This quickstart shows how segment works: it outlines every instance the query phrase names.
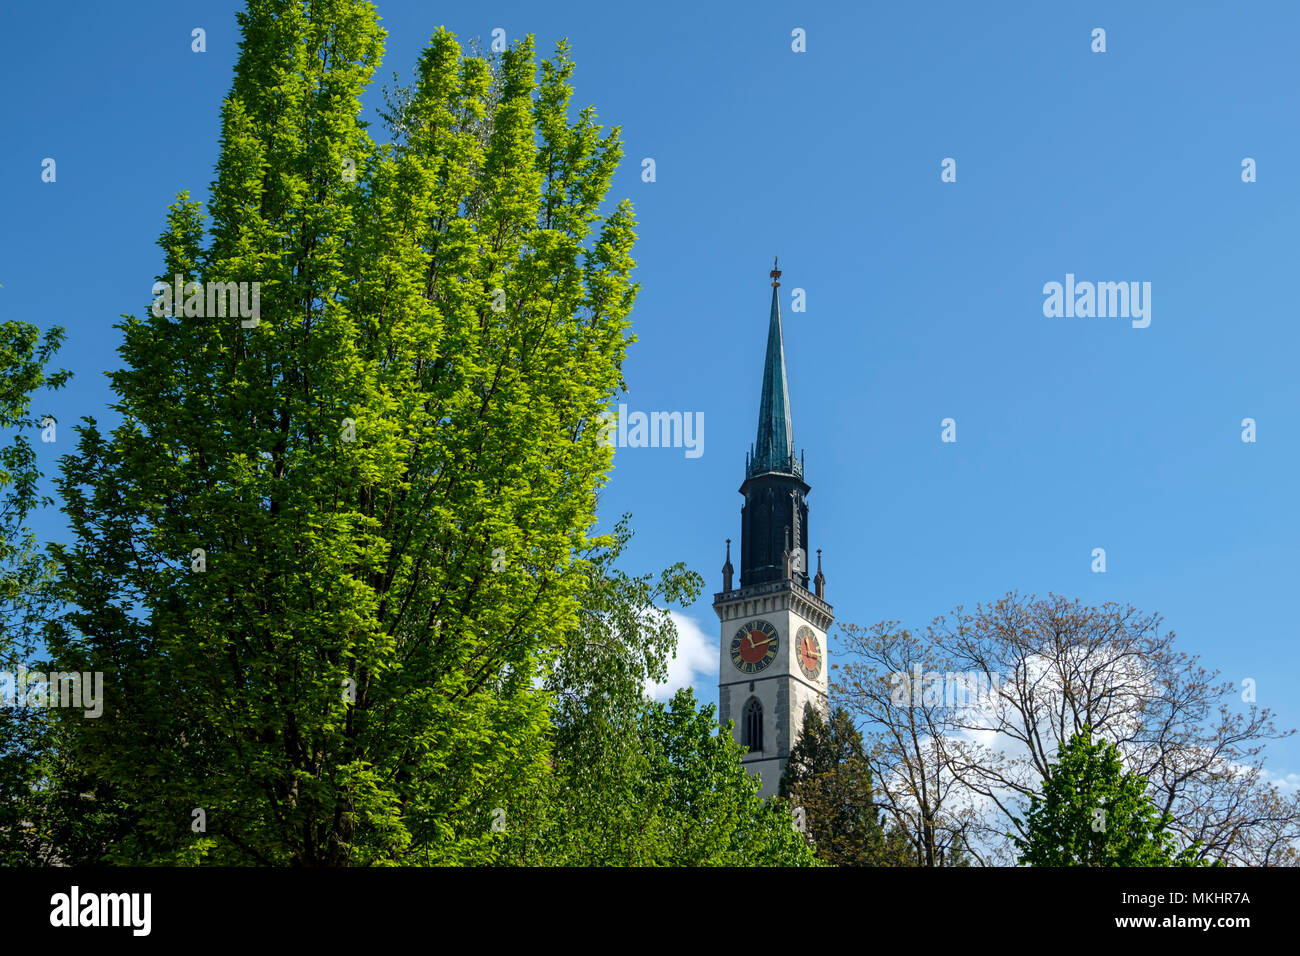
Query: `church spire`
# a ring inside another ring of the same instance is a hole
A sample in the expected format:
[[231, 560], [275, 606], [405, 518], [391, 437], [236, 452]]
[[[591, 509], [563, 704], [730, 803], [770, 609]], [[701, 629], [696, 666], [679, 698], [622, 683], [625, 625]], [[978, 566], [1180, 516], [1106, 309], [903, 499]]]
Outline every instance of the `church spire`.
[[796, 470], [791, 416], [787, 383], [778, 292], [781, 273], [775, 260], [771, 273], [772, 297], [755, 451], [747, 470], [748, 476], [774, 471], [790, 474], [800, 474], [802, 469]]
[[808, 588], [807, 492], [802, 461], [795, 456], [778, 294], [781, 272], [776, 261], [771, 272], [773, 288], [756, 445], [746, 461], [745, 480], [740, 490], [747, 502], [742, 509], [741, 566], [741, 587], [792, 578], [800, 587]]
[[[720, 723], [744, 751], [741, 761], [746, 771], [761, 776], [759, 795], [765, 798], [777, 793], [796, 746], [808, 705], [826, 715], [828, 710], [827, 630], [834, 621], [833, 610], [825, 600], [825, 578], [818, 550], [815, 580], [809, 577], [809, 495], [812, 489], [804, 479], [802, 456], [796, 458], [786, 371], [779, 294], [781, 271], [775, 261], [771, 273], [772, 297], [756, 441], [746, 458], [746, 474], [738, 490], [743, 499], [737, 559], [733, 569], [729, 540], [722, 570], [722, 591], [715, 593], [713, 606], [721, 625], [718, 702]], [[739, 571], [739, 588], [733, 588], [735, 570]]]

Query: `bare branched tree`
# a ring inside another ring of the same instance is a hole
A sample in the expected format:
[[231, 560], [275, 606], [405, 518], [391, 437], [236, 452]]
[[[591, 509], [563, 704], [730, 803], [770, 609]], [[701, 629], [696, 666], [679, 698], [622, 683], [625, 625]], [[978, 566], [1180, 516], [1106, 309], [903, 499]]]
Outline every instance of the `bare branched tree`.
[[830, 689], [844, 707], [866, 722], [864, 728], [868, 759], [879, 794], [876, 802], [910, 840], [919, 866], [941, 866], [968, 851], [983, 863], [985, 859], [969, 838], [981, 825], [981, 807], [970, 798], [953, 772], [947, 746], [957, 729], [953, 710], [934, 698], [914, 675], [933, 672], [940, 663], [933, 642], [898, 629], [897, 622], [886, 622], [869, 629], [843, 624], [841, 638], [855, 658], [841, 670], [840, 680]]
[[[916, 813], [963, 807], [963, 836], [979, 846], [979, 859], [1009, 861], [1009, 833], [1019, 831], [1027, 798], [1049, 777], [1057, 750], [1085, 725], [1121, 749], [1127, 768], [1146, 776], [1155, 804], [1174, 818], [1171, 827], [1187, 845], [1200, 842], [1202, 856], [1243, 865], [1294, 865], [1300, 832], [1300, 797], [1285, 795], [1267, 780], [1263, 765], [1265, 742], [1295, 733], [1276, 729], [1271, 711], [1241, 699], [1237, 686], [1200, 666], [1197, 658], [1175, 650], [1173, 632], [1161, 629], [1161, 617], [1112, 603], [1093, 608], [1052, 594], [1045, 600], [1011, 593], [993, 604], [935, 619], [920, 638], [887, 623], [867, 631], [845, 627], [850, 661], [842, 670], [844, 701], [863, 721], [884, 762], [895, 761], [894, 775], [914, 776], [919, 754], [927, 754], [928, 784], [919, 798], [902, 793]], [[942, 678], [943, 693], [927, 692], [900, 708], [895, 673], [915, 682], [914, 667]], [[953, 780], [937, 809], [933, 795], [936, 782]], [[952, 684], [981, 692], [953, 695]]]

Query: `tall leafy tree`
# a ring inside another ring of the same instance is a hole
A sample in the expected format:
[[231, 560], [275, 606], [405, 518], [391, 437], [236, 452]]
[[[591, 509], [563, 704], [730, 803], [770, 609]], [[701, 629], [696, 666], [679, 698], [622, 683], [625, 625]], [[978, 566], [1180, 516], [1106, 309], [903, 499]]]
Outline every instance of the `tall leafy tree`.
[[1160, 812], [1147, 793], [1147, 781], [1137, 773], [1125, 771], [1119, 751], [1113, 743], [1092, 739], [1091, 728], [1086, 726], [1062, 747], [1050, 777], [1043, 781], [1041, 794], [1032, 795], [1023, 828], [1025, 836], [1012, 838], [1020, 852], [1019, 863], [1034, 866], [1185, 866], [1208, 865], [1198, 844], [1179, 849], [1174, 834], [1169, 830], [1170, 814]]
[[473, 862], [493, 858], [492, 810], [543, 779], [550, 741], [545, 679], [577, 621], [597, 496], [612, 454], [599, 437], [600, 416], [619, 386], [635, 285], [630, 281], [634, 221], [628, 204], [600, 211], [621, 152], [616, 129], [603, 133], [590, 107], [569, 118], [572, 64], [564, 44], [538, 69], [530, 36], [489, 65], [440, 29], [423, 54], [385, 146], [370, 140], [359, 98], [380, 60], [383, 36], [373, 6], [360, 0], [249, 0], [233, 87], [222, 108], [221, 153], [207, 213], [184, 193], [169, 211], [159, 281], [260, 283], [260, 316], [229, 316], [187, 290], [183, 301], [123, 320], [122, 369], [111, 375], [122, 423], [108, 433], [88, 419], [60, 481], [75, 539], [61, 554], [71, 612], [56, 647], [62, 661], [108, 672], [108, 710], [94, 725], [71, 727], [73, 759], [92, 776], [91, 792], [126, 808], [100, 835], [109, 860], [189, 863], [319, 865]]

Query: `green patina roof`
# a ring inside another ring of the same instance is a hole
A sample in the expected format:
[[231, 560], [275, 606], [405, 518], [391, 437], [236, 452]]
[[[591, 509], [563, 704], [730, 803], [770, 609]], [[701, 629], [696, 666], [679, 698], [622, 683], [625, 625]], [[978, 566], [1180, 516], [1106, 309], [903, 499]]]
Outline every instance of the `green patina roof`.
[[778, 283], [773, 283], [771, 309], [755, 451], [747, 472], [751, 475], [772, 471], [794, 474], [801, 472], [794, 458], [793, 432], [785, 365], [782, 328], [778, 296]]

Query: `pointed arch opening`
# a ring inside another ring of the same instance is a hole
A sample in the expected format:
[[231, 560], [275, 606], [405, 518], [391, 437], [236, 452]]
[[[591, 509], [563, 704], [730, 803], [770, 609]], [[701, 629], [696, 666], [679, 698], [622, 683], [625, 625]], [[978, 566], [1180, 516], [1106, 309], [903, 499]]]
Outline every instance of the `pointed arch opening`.
[[744, 706], [742, 713], [742, 744], [747, 747], [749, 752], [761, 752], [763, 748], [763, 712], [761, 702], [755, 697], [751, 697]]

